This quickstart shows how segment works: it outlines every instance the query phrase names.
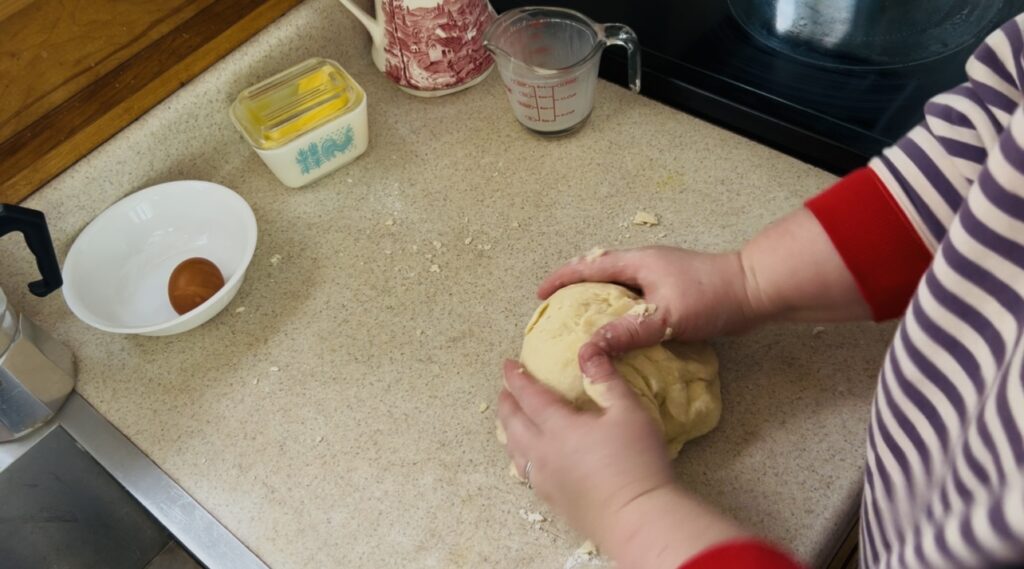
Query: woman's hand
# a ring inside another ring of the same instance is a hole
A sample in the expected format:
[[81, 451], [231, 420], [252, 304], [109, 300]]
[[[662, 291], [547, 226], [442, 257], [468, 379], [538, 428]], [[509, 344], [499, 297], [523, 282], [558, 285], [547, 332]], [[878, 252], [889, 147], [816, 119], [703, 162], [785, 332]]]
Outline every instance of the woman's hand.
[[507, 438], [506, 450], [521, 476], [526, 477], [526, 463], [532, 463], [529, 480], [535, 492], [578, 531], [593, 540], [622, 567], [671, 569], [708, 546], [745, 535], [737, 525], [673, 484], [672, 472], [661, 433], [624, 379], [617, 373], [607, 352], [592, 342], [580, 348], [579, 363], [596, 401], [603, 407], [602, 412], [580, 412], [526, 373], [517, 361], [504, 362], [505, 386], [498, 399], [498, 415]]
[[544, 300], [561, 287], [584, 281], [617, 283], [640, 291], [646, 303], [658, 306], [654, 313], [643, 317], [627, 316], [610, 323], [596, 333], [593, 339], [613, 355], [657, 343], [669, 338], [692, 341], [746, 330], [770, 319], [814, 322], [862, 320], [870, 318], [871, 312], [851, 274], [823, 228], [807, 209], [801, 207], [765, 228], [737, 252], [708, 254], [667, 247], [654, 247], [608, 252], [600, 256], [579, 258], [556, 270], [541, 283], [537, 294]]
[[649, 247], [645, 248], [608, 252], [595, 258], [580, 258], [572, 261], [553, 272], [539, 285], [538, 296], [544, 300], [561, 287], [580, 282], [608, 282], [630, 287], [640, 292], [646, 303], [656, 305], [656, 311], [647, 317], [627, 316], [606, 325], [593, 337], [601, 346], [612, 353], [621, 353], [635, 348], [656, 344], [671, 337], [686, 341], [700, 340], [723, 334], [742, 331], [756, 324], [762, 316], [751, 294], [739, 253], [709, 254], [668, 247]]
[[592, 539], [600, 540], [607, 532], [603, 524], [618, 515], [622, 509], [638, 497], [672, 483], [672, 474], [661, 433], [626, 382], [618, 376], [608, 357], [592, 344], [582, 348], [580, 357], [584, 373], [604, 394], [607, 407], [604, 413], [579, 412], [558, 394], [539, 383], [515, 361], [506, 361], [504, 365], [505, 388], [501, 391], [498, 401], [498, 415], [507, 438], [506, 449], [520, 475], [525, 478], [527, 461], [532, 463], [529, 481], [536, 493], [573, 526]]

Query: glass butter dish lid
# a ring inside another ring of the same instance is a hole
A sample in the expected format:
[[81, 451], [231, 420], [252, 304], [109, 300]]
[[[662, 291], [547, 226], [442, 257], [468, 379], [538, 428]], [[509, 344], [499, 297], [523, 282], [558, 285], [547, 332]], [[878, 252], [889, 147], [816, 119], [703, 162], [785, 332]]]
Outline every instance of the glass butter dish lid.
[[320, 58], [312, 58], [301, 63], [241, 92], [232, 105], [230, 114], [235, 124], [255, 149], [266, 150], [278, 148], [315, 129], [359, 109], [366, 95], [348, 73], [335, 62]]

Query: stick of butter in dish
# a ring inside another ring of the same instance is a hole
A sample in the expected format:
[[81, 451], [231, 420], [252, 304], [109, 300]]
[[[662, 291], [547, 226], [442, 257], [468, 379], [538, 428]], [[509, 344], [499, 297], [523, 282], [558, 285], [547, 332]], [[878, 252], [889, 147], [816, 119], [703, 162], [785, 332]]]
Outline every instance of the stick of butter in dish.
[[365, 92], [340, 65], [331, 60], [312, 58], [242, 91], [231, 106], [230, 113], [233, 122], [256, 152], [283, 184], [295, 188], [308, 184], [354, 160], [366, 150], [369, 140]]

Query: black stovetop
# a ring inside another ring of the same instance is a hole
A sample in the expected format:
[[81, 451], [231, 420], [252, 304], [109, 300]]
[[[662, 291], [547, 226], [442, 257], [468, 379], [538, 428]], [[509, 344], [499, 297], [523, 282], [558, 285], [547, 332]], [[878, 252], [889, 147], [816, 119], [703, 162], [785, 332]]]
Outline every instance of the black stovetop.
[[[921, 119], [923, 106], [929, 97], [964, 81], [964, 64], [975, 46], [970, 45], [927, 62], [892, 68], [870, 68], [829, 65], [797, 58], [768, 46], [746, 31], [733, 15], [726, 0], [553, 0], [550, 4], [575, 9], [597, 21], [625, 23], [635, 30], [642, 46], [642, 94], [735, 131], [839, 175], [864, 164], [866, 160], [897, 139]], [[625, 85], [625, 63], [620, 49], [608, 48], [603, 56], [601, 77]], [[1024, 10], [1024, 0], [1003, 0], [998, 17], [992, 19], [991, 29]], [[497, 11], [534, 3], [514, 0], [492, 0]]]

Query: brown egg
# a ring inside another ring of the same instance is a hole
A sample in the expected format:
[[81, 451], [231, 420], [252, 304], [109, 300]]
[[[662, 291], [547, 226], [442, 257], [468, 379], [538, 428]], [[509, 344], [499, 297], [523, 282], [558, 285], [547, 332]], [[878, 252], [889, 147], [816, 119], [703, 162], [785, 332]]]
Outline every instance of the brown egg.
[[178, 314], [184, 314], [196, 308], [210, 298], [224, 286], [225, 282], [220, 270], [214, 263], [207, 259], [199, 257], [193, 257], [182, 262], [172, 271], [168, 285], [168, 295], [172, 306]]

